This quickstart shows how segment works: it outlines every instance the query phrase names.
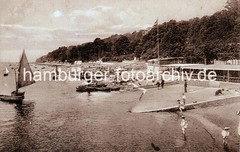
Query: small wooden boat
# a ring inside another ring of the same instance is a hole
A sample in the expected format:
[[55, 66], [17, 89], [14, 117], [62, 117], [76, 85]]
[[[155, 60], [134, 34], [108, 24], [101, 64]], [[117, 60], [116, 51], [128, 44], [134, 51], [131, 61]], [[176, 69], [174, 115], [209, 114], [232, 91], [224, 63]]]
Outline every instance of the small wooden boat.
[[96, 87], [95, 89], [96, 91], [109, 92], [111, 91], [111, 88], [109, 87]]
[[[31, 75], [25, 75], [25, 78], [24, 75], [24, 71], [30, 71], [32, 73], [31, 69], [26, 56], [25, 51], [23, 51], [22, 56], [20, 60], [20, 64], [18, 70], [18, 75], [17, 77], [17, 72], [15, 69], [15, 76], [16, 86], [16, 90], [11, 93], [11, 95], [0, 95], [0, 100], [3, 101], [18, 103], [21, 103], [24, 98], [25, 92], [20, 92], [19, 89], [20, 88], [30, 85], [34, 83], [36, 82], [29, 76]], [[33, 74], [32, 75], [33, 77]]]
[[11, 96], [22, 96], [24, 100], [25, 96], [25, 92], [23, 92], [17, 91], [19, 92], [14, 91], [12, 93], [11, 91]]
[[19, 104], [22, 103], [23, 97], [21, 96], [14, 96], [10, 95], [12, 96], [8, 95], [0, 95], [0, 100], [3, 101], [17, 103]]
[[94, 86], [88, 85], [81, 85], [77, 87], [76, 90], [78, 92], [91, 92], [96, 91]]
[[120, 90], [120, 87], [119, 86], [111, 85], [112, 84], [108, 85], [104, 83], [97, 83], [95, 84], [81, 85], [76, 88], [76, 91], [79, 92], [90, 92], [101, 91], [105, 92], [118, 91]]
[[119, 91], [121, 87], [117, 86], [114, 86], [110, 88], [112, 92], [113, 91]]

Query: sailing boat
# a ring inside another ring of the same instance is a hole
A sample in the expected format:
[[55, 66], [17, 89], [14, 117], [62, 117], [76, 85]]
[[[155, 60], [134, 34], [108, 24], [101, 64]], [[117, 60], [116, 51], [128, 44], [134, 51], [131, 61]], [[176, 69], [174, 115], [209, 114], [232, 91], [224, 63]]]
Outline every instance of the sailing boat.
[[5, 71], [4, 76], [8, 76], [9, 70], [8, 71], [7, 67], [5, 67]]
[[16, 86], [16, 90], [12, 92], [10, 96], [8, 95], [0, 95], [0, 100], [5, 101], [19, 103], [21, 103], [24, 98], [25, 92], [20, 92], [19, 89], [20, 88], [30, 85], [36, 82], [32, 79], [31, 80], [31, 76], [28, 74], [25, 75], [25, 79], [24, 76], [24, 70], [26, 71], [30, 71], [33, 77], [33, 74], [29, 65], [24, 49], [21, 57], [19, 66], [18, 71], [18, 75], [17, 77], [17, 72], [15, 69], [15, 76]]

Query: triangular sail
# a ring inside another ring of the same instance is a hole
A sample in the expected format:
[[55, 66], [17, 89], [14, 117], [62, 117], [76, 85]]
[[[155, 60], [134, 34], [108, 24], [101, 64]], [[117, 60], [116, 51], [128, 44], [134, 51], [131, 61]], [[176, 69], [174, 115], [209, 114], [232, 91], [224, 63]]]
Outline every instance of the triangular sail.
[[8, 67], [5, 67], [5, 74], [8, 74], [9, 72], [10, 71], [6, 68]]
[[[17, 88], [20, 88], [25, 86], [30, 85], [36, 82], [33, 79], [33, 74], [32, 72], [26, 56], [25, 52], [24, 50], [20, 61], [18, 72], [19, 72], [18, 75]], [[24, 77], [24, 70], [25, 72], [25, 80]], [[30, 71], [31, 75], [29, 73]]]

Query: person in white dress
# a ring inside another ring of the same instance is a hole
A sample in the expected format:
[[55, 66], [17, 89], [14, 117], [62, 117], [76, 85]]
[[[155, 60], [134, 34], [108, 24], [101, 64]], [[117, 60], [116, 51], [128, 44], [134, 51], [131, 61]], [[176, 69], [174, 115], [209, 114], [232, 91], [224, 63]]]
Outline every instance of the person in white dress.
[[185, 130], [187, 129], [188, 125], [187, 121], [185, 120], [185, 116], [182, 115], [182, 119], [180, 124], [182, 131], [182, 132], [185, 137], [185, 132], [186, 134]]
[[221, 134], [222, 134], [224, 149], [225, 148], [228, 146], [227, 140], [230, 134], [229, 131], [230, 127], [226, 127], [222, 130]]

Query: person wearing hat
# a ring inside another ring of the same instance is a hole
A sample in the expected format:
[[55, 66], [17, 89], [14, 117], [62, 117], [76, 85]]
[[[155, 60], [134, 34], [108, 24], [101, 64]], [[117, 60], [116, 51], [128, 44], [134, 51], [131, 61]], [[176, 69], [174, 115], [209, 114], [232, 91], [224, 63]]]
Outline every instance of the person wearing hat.
[[182, 115], [181, 117], [182, 119], [180, 124], [182, 131], [182, 132], [185, 137], [185, 131], [188, 125], [187, 121], [185, 120], [185, 116]]
[[238, 134], [240, 137], [240, 111], [237, 111], [237, 115], [239, 116], [239, 121], [238, 130]]
[[229, 131], [230, 127], [225, 127], [222, 131], [221, 133], [223, 138], [223, 144], [224, 148], [226, 148], [228, 144], [227, 145], [227, 140], [230, 134]]

